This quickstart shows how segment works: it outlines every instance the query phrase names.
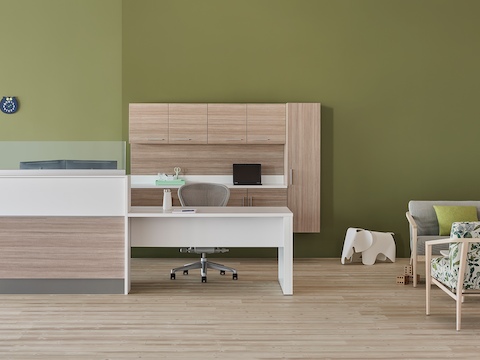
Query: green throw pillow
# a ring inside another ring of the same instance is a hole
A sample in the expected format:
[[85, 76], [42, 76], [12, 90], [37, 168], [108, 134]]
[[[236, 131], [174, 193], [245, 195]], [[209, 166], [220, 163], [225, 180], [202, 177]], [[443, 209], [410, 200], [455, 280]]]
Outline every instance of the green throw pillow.
[[433, 205], [437, 216], [439, 227], [439, 235], [443, 235], [446, 236], [450, 235], [452, 223], [455, 222], [478, 221], [477, 210], [475, 206], [445, 206]]

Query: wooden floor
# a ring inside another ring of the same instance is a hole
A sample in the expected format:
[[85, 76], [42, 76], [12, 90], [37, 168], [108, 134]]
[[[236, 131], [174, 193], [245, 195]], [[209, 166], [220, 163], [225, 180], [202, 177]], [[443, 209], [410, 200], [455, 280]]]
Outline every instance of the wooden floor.
[[169, 269], [185, 261], [181, 259], [132, 259], [133, 279], [131, 295], [0, 295], [0, 359], [207, 359], [442, 359], [447, 358], [478, 359], [480, 355], [480, 298], [467, 299], [464, 305], [462, 331], [455, 332], [455, 302], [437, 288], [433, 289], [432, 316], [425, 316], [425, 290], [423, 281], [417, 289], [409, 285], [395, 285], [396, 275], [402, 274], [406, 259], [397, 259], [396, 263], [378, 263], [372, 266], [357, 264], [340, 265], [340, 259], [296, 259], [294, 263], [294, 296], [283, 296], [276, 280], [276, 261], [272, 259], [228, 259], [223, 262], [238, 269], [238, 281], [211, 271], [207, 283], [201, 284], [198, 272], [185, 276], [179, 274], [175, 281], [169, 280]]

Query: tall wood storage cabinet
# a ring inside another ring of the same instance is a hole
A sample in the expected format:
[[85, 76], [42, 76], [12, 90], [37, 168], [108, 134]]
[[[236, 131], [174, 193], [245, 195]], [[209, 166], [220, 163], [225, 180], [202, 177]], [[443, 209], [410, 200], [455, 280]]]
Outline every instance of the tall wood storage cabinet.
[[294, 214], [294, 232], [320, 232], [320, 226], [320, 117], [321, 115], [319, 103], [287, 103], [287, 136], [286, 155], [288, 187], [287, 196], [288, 206]]

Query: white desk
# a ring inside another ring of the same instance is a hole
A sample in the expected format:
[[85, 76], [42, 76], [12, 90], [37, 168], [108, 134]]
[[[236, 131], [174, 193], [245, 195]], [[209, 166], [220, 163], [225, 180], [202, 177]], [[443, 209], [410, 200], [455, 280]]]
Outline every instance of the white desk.
[[128, 213], [129, 231], [129, 242], [131, 247], [173, 247], [177, 248], [193, 246], [204, 247], [273, 247], [278, 248], [278, 279], [284, 295], [293, 295], [293, 213], [286, 207], [196, 207], [196, 213], [183, 214], [168, 212], [164, 213], [162, 207], [131, 207]]

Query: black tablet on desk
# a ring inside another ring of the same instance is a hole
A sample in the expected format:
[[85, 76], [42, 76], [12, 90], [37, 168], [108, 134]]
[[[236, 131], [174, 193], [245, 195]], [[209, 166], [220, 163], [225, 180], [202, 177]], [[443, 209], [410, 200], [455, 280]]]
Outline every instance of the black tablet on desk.
[[261, 178], [261, 164], [233, 164], [233, 185], [262, 185]]

